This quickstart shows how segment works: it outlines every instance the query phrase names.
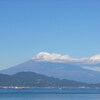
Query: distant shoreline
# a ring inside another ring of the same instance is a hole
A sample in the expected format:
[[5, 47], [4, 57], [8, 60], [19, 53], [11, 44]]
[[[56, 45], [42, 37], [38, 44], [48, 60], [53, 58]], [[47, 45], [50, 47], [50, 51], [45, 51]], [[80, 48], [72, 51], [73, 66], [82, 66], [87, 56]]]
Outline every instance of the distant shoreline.
[[22, 86], [24, 87], [14, 86], [1, 86], [0, 89], [30, 89], [34, 88], [32, 89], [37, 88], [43, 89], [41, 88], [49, 89], [53, 89], [54, 88], [55, 89], [56, 88], [60, 90], [61, 89], [100, 89], [99, 87], [87, 87], [83, 86], [79, 87], [26, 87]]

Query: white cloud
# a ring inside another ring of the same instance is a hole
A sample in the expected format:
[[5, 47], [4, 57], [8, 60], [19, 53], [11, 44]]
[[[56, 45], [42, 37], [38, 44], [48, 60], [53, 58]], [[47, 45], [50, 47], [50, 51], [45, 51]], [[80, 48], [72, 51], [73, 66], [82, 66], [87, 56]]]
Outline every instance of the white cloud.
[[70, 62], [78, 60], [70, 57], [71, 56], [58, 54], [52, 53], [52, 54], [45, 52], [40, 52], [40, 53], [33, 57], [32, 59], [39, 61], [43, 61], [56, 62]]
[[90, 57], [90, 60], [95, 61], [100, 61], [100, 54]]
[[100, 67], [92, 66], [94, 67], [89, 66], [85, 66], [82, 68], [87, 69], [100, 72]]
[[55, 62], [59, 62], [66, 63], [71, 62], [79, 64], [95, 64], [100, 63], [100, 54], [95, 56], [84, 58], [78, 58], [80, 59], [70, 57], [69, 55], [64, 55], [53, 53], [51, 54], [47, 52], [40, 52], [40, 53], [33, 57], [31, 58], [37, 61], [42, 61]]

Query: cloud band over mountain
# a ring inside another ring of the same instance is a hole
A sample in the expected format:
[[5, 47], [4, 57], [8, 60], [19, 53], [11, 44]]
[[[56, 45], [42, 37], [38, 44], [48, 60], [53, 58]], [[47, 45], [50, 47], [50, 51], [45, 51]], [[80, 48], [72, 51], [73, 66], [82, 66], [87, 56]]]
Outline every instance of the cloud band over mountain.
[[100, 54], [98, 55], [93, 56], [91, 57], [81, 58], [77, 59], [79, 58], [73, 58], [68, 55], [64, 55], [53, 53], [51, 54], [47, 52], [41, 52], [39, 53], [35, 56], [31, 58], [37, 61], [46, 61], [51, 62], [64, 63], [71, 63], [71, 62], [75, 63], [88, 64], [96, 64], [100, 63]]

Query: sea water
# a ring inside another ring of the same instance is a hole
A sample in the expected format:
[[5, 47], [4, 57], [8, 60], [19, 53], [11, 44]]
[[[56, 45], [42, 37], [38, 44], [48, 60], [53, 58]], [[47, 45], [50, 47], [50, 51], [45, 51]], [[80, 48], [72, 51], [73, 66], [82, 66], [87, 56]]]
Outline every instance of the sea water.
[[54, 88], [34, 88], [32, 89], [0, 89], [0, 100], [100, 100], [100, 89], [63, 89], [59, 88], [61, 89], [57, 88], [56, 89]]

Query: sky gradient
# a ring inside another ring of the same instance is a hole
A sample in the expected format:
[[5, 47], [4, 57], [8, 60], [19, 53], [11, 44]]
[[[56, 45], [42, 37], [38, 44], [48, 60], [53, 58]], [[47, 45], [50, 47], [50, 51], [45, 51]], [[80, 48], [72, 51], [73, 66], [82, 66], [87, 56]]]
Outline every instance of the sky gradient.
[[30, 59], [36, 54], [42, 51], [48, 52], [51, 53], [55, 53], [66, 54], [76, 58], [94, 56], [92, 55], [100, 54], [100, 1], [98, 0], [82, 0], [84, 1], [76, 0], [1, 0], [0, 3], [0, 69], [6, 68], [20, 63], [26, 61]]

